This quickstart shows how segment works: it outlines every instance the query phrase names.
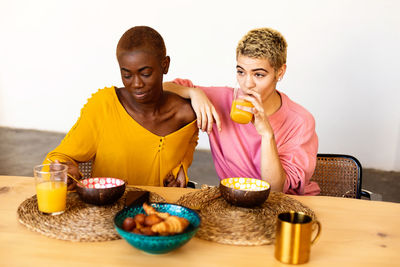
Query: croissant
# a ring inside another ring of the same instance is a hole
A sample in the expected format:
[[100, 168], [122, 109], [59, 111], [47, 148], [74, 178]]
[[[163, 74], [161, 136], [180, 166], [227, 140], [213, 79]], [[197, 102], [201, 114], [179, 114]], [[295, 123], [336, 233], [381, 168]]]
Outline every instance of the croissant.
[[143, 203], [143, 208], [146, 214], [148, 215], [155, 214], [159, 216], [160, 218], [165, 219], [171, 215], [168, 213], [157, 212], [155, 208], [145, 203]]
[[169, 216], [169, 217], [164, 220], [164, 221], [154, 225], [151, 228], [152, 231], [160, 234], [161, 235], [170, 235], [180, 233], [184, 231], [188, 226], [189, 225], [189, 221], [187, 219], [175, 216]]

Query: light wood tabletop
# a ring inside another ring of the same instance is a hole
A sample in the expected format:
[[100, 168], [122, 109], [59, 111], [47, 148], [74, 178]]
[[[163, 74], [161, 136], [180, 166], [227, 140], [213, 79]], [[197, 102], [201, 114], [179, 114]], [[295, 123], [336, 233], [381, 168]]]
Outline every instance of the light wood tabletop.
[[[274, 245], [256, 246], [242, 246], [224, 245], [200, 239], [195, 237], [182, 247], [168, 254], [162, 255], [149, 255], [134, 248], [123, 239], [119, 240], [103, 242], [74, 242], [52, 239], [30, 230], [18, 222], [17, 213], [18, 206], [26, 199], [35, 194], [34, 178], [30, 177], [6, 176], [0, 176], [0, 266], [158, 266], [288, 266], [277, 261], [274, 257]], [[400, 204], [385, 202], [316, 196], [292, 196], [314, 210], [322, 226], [322, 232], [319, 240], [312, 246], [310, 262], [302, 266], [399, 266], [400, 258]], [[160, 195], [170, 202], [176, 201], [180, 196], [195, 189], [151, 187], [143, 187]]]

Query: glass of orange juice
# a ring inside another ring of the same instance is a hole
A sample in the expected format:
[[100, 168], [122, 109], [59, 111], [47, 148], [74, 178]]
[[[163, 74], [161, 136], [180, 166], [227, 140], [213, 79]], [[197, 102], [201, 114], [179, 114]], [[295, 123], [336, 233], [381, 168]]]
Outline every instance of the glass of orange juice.
[[65, 210], [66, 206], [67, 186], [67, 173], [68, 167], [63, 164], [53, 163], [51, 164], [47, 164], [39, 165], [34, 167], [34, 173], [37, 197], [38, 207], [39, 211], [44, 214], [55, 215], [62, 214]]
[[245, 111], [236, 107], [238, 106], [236, 105], [250, 107], [254, 107], [252, 103], [241, 99], [242, 98], [240, 97], [245, 95], [243, 91], [239, 88], [241, 87], [237, 87], [234, 89], [233, 100], [230, 115], [231, 119], [236, 122], [242, 124], [246, 124], [252, 121], [253, 115], [251, 112]]

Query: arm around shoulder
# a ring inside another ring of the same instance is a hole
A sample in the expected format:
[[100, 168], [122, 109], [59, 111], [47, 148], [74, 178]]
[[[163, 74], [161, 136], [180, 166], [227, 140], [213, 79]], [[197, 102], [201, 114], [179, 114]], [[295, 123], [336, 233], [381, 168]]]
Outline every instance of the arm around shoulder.
[[195, 97], [197, 92], [201, 90], [193, 85], [191, 81], [187, 80], [176, 79], [174, 82], [164, 82], [163, 85], [163, 89], [166, 91], [172, 92], [186, 99], [193, 99], [193, 97]]
[[203, 90], [199, 88], [194, 86], [190, 80], [175, 79], [174, 82], [167, 82], [163, 84], [164, 90], [168, 91], [173, 92], [182, 97], [191, 100], [191, 105], [196, 115], [198, 128], [205, 132], [206, 130], [209, 135], [211, 132], [213, 123], [215, 122], [219, 131], [221, 131], [221, 121], [218, 114], [215, 109], [214, 105], [209, 99]]

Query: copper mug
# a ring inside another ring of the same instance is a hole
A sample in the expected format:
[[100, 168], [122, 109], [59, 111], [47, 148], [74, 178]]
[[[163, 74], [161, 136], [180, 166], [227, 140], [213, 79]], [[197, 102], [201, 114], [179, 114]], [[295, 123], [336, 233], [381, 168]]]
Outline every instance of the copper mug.
[[[302, 212], [289, 211], [278, 215], [276, 235], [275, 246], [275, 258], [283, 263], [294, 264], [302, 264], [309, 261], [310, 251], [311, 246], [319, 237], [321, 230], [321, 225], [319, 221], [315, 220], [313, 221], [312, 217]], [[317, 233], [313, 239], [310, 238], [316, 227], [317, 225]]]

